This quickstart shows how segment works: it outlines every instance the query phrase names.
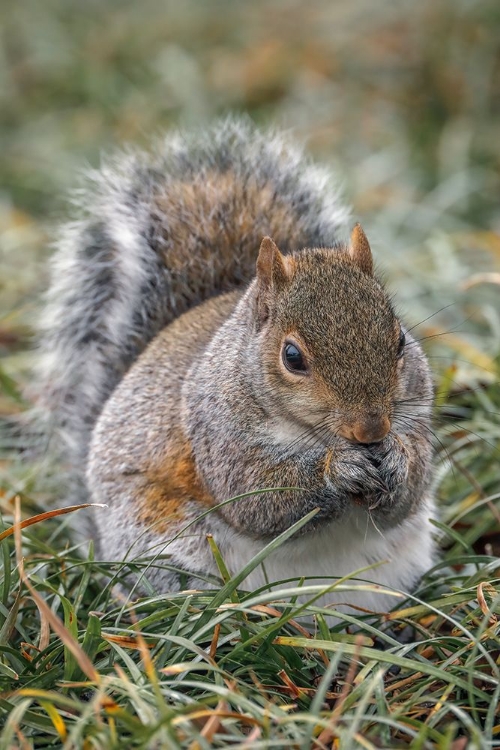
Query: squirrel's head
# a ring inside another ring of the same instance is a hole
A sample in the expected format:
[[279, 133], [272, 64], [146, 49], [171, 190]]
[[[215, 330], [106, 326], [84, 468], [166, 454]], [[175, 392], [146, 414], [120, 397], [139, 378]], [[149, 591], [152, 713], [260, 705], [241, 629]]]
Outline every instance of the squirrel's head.
[[306, 428], [320, 424], [327, 433], [331, 431], [357, 443], [380, 442], [390, 430], [395, 396], [400, 391], [405, 349], [405, 335], [387, 294], [374, 276], [371, 249], [359, 223], [352, 232], [349, 245], [326, 249], [307, 249], [285, 256], [268, 236], [262, 242], [257, 262], [257, 276], [254, 288], [254, 308], [256, 332], [260, 344], [264, 378], [271, 387], [265, 391], [276, 395], [276, 413], [286, 414], [288, 420]]

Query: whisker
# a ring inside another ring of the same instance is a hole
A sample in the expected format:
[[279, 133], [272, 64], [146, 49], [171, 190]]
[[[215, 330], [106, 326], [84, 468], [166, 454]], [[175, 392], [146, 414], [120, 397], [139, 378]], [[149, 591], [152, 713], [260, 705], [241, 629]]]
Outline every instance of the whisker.
[[315, 425], [305, 427], [303, 431], [286, 446], [288, 450], [292, 450], [298, 446], [296, 445], [302, 444], [306, 446], [313, 445], [317, 442], [317, 438], [318, 434], [322, 434], [326, 427], [329, 415], [326, 415], [319, 420]]
[[421, 325], [437, 315], [441, 312], [457, 304], [458, 303], [454, 302], [447, 305], [446, 305], [430, 315], [429, 316], [418, 323], [417, 323], [411, 327], [406, 329], [407, 332], [411, 332], [413, 330], [417, 327]]
[[[447, 448], [436, 433], [428, 425], [420, 424], [420, 426], [428, 431], [440, 445], [442, 450], [450, 464], [452, 470], [454, 481], [457, 482], [457, 477], [455, 473], [455, 469], [461, 474], [481, 497], [485, 497], [485, 492], [465, 466], [463, 466], [461, 462], [455, 458], [454, 453], [460, 451], [462, 446], [458, 446], [454, 449], [453, 447]], [[480, 435], [460, 425], [447, 424], [443, 426], [452, 429], [458, 429], [471, 434], [483, 441], [492, 448], [494, 452], [498, 452], [495, 446]], [[411, 422], [415, 418], [399, 417], [400, 422]], [[476, 443], [467, 435], [466, 437], [469, 444]], [[478, 452], [479, 448], [475, 446]]]
[[367, 508], [367, 516], [373, 527], [381, 537], [383, 539], [387, 538], [386, 537], [376, 524], [374, 519], [370, 511], [370, 508]]
[[[491, 442], [474, 431], [458, 423], [454, 422], [450, 422], [449, 424], [444, 424], [442, 428], [453, 428], [453, 429], [468, 433], [487, 445], [496, 453], [500, 455], [500, 450]], [[471, 440], [472, 443], [475, 442]]]
[[397, 426], [404, 426], [412, 432], [423, 436], [423, 431], [432, 436], [440, 446], [449, 459], [450, 457], [449, 451], [446, 447], [438, 435], [433, 429], [432, 426], [419, 421], [417, 424], [417, 429], [414, 421], [410, 418], [399, 416], [397, 419]]
[[445, 331], [436, 334], [432, 334], [428, 336], [423, 337], [419, 339], [415, 339], [411, 342], [408, 342], [407, 346], [410, 346], [415, 343], [419, 343], [423, 341], [428, 339], [450, 334], [459, 331], [461, 326], [465, 323], [472, 319], [475, 313], [471, 313], [469, 316], [453, 327]]
[[[476, 388], [466, 387], [462, 387], [458, 390], [454, 391], [447, 390], [445, 391], [436, 391], [433, 396], [425, 397], [417, 396], [406, 399], [397, 399], [394, 403], [409, 403], [413, 401], [431, 401], [438, 399], [442, 396], [446, 396], [449, 398], [456, 398], [483, 391], [485, 390], [485, 384], [479, 384]], [[452, 385], [455, 381], [451, 381]], [[454, 384], [458, 386], [458, 382]]]

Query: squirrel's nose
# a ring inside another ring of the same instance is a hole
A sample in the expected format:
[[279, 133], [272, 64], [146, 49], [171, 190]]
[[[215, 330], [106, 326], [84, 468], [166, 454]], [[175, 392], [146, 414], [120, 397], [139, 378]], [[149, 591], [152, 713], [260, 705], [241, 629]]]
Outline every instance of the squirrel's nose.
[[378, 442], [382, 441], [388, 433], [391, 427], [390, 419], [385, 415], [381, 415], [376, 413], [370, 413], [355, 422], [346, 430], [343, 433], [346, 438], [355, 442], [366, 444]]

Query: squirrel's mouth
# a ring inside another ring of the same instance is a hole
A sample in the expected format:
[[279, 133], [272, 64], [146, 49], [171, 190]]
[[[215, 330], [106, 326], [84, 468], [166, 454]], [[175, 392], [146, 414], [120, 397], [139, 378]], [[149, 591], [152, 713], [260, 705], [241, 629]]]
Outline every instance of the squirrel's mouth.
[[390, 495], [389, 488], [384, 488], [386, 489], [376, 493], [372, 491], [365, 494], [357, 494], [349, 496], [352, 503], [360, 507], [369, 512], [376, 510], [384, 501], [389, 499]]

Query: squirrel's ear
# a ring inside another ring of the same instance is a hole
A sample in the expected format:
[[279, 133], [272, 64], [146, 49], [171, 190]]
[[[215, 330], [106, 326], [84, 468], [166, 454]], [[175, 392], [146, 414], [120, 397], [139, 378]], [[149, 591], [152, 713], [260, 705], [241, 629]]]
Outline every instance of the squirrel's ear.
[[373, 263], [370, 245], [366, 236], [360, 224], [358, 222], [353, 229], [351, 234], [349, 247], [348, 251], [350, 256], [359, 268], [368, 275], [373, 275]]
[[257, 276], [257, 301], [258, 315], [261, 323], [268, 318], [271, 299], [273, 294], [285, 288], [291, 278], [293, 265], [293, 260], [288, 256], [284, 256], [270, 237], [264, 237], [261, 244], [256, 266]]

